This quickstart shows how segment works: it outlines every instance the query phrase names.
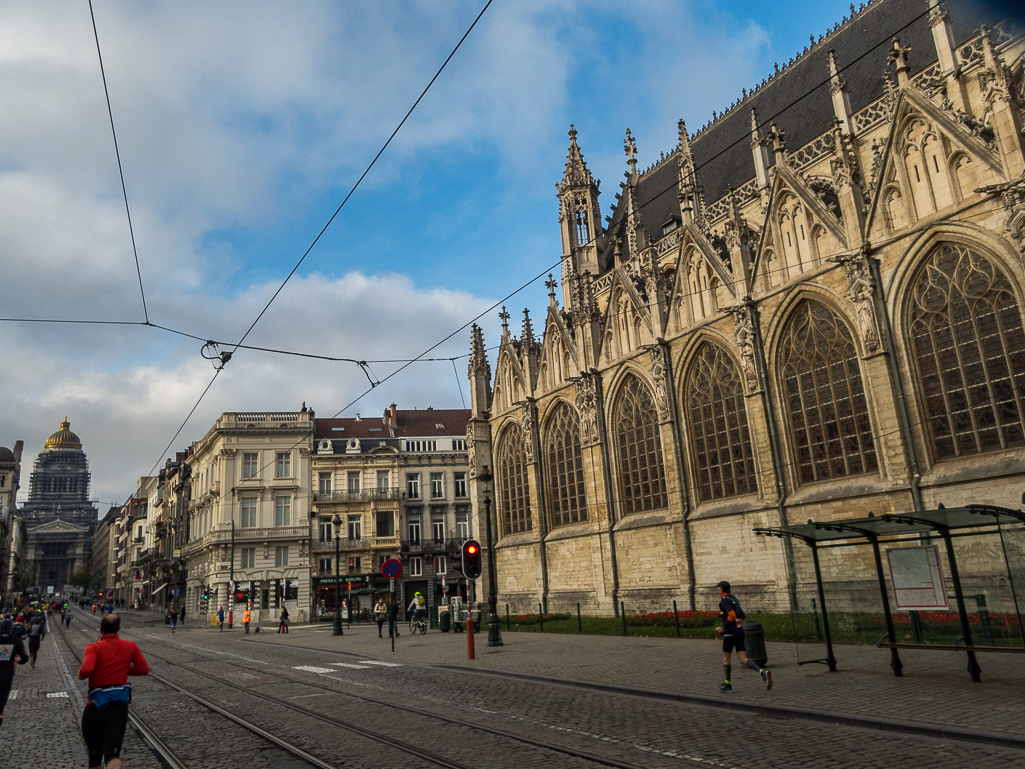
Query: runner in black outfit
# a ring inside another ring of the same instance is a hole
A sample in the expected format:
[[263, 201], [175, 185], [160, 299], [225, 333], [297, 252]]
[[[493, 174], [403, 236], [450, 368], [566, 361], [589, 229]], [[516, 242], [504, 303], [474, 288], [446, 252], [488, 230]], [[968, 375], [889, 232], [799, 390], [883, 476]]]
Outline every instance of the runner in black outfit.
[[11, 689], [17, 663], [25, 664], [30, 660], [21, 639], [13, 635], [13, 623], [9, 620], [4, 620], [0, 626], [0, 726], [3, 722], [3, 714]]
[[746, 655], [744, 644], [744, 634], [742, 623], [745, 616], [738, 600], [730, 594], [731, 587], [729, 582], [723, 581], [717, 584], [720, 590], [720, 602], [719, 607], [721, 624], [715, 631], [723, 635], [723, 650], [724, 682], [717, 685], [721, 692], [731, 692], [731, 654], [736, 650], [739, 663], [759, 673], [766, 685], [766, 690], [771, 689], [773, 684], [771, 672], [763, 669]]

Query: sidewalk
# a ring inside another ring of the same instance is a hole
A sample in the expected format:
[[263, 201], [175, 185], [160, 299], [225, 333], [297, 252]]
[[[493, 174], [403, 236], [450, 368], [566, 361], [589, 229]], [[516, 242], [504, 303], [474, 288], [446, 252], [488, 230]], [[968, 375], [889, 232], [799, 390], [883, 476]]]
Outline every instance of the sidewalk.
[[[838, 673], [830, 673], [823, 664], [798, 665], [797, 647], [791, 643], [767, 643], [768, 667], [774, 674], [774, 688], [767, 692], [756, 673], [733, 663], [733, 694], [721, 694], [715, 689], [723, 674], [720, 642], [709, 640], [503, 632], [504, 646], [488, 648], [486, 630], [476, 635], [476, 660], [467, 660], [466, 635], [430, 630], [426, 636], [410, 637], [401, 626], [393, 655], [388, 637], [377, 639], [376, 625], [352, 625], [341, 638], [330, 636], [330, 625], [321, 633], [301, 633], [301, 645], [369, 658], [608, 687], [718, 707], [740, 708], [774, 715], [849, 723], [867, 727], [964, 738], [974, 737], [1025, 749], [1025, 724], [1020, 717], [1025, 700], [1025, 667], [1017, 654], [978, 654], [983, 683], [971, 683], [964, 652], [900, 650], [905, 674], [899, 678], [891, 674], [889, 651], [866, 646], [837, 646]], [[287, 643], [282, 636], [262, 634], [245, 640]]]

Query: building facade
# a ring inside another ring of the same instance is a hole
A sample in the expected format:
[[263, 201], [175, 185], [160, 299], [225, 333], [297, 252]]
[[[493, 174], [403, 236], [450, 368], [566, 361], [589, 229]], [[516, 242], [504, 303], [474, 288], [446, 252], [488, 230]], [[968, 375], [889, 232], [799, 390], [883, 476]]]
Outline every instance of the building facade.
[[493, 377], [479, 327], [473, 330], [469, 365], [474, 414], [468, 429], [476, 511], [483, 509], [482, 466], [493, 469], [498, 593], [515, 610], [583, 608], [593, 613], [615, 614], [621, 601], [633, 611], [714, 605], [716, 582], [728, 578], [754, 609], [785, 609], [789, 574], [780, 542], [754, 536], [753, 528], [979, 502], [1013, 507], [1021, 497], [1025, 451], [1025, 149], [1023, 145], [1023, 37], [1001, 19], [980, 19], [969, 2], [878, 0], [861, 7], [693, 135], [679, 122], [679, 143], [647, 170], [639, 170], [635, 137], [626, 131], [626, 177], [607, 223], [600, 221], [599, 182], [589, 173], [572, 127], [567, 163], [558, 190], [562, 244], [561, 300], [550, 278], [549, 305], [539, 339], [527, 314], [517, 338], [503, 311], [503, 332]]
[[17, 505], [17, 496], [20, 486], [21, 458], [23, 450], [23, 440], [15, 443], [14, 448], [0, 447], [0, 591], [9, 594], [12, 589], [11, 579], [12, 569], [18, 567], [13, 562], [12, 540], [18, 516]]
[[34, 584], [45, 590], [50, 586], [59, 592], [78, 569], [86, 566], [91, 556], [92, 536], [97, 524], [98, 515], [96, 507], [89, 499], [90, 476], [87, 459], [78, 436], [70, 430], [70, 422], [65, 418], [59, 430], [48, 438], [34, 465], [30, 478], [29, 497], [21, 509], [27, 532], [27, 557], [34, 565]]
[[[210, 615], [221, 605], [227, 611], [238, 603], [252, 602], [254, 623], [272, 621], [285, 606], [294, 621], [307, 621], [311, 615], [311, 453], [314, 413], [305, 409], [299, 412], [269, 413], [224, 413], [202, 439], [188, 448], [182, 463], [190, 478], [190, 496], [184, 507], [186, 512], [182, 560], [187, 576], [181, 598], [191, 616]], [[229, 588], [234, 579], [235, 593]]]
[[[334, 616], [336, 571], [342, 587], [342, 598], [355, 610], [368, 609], [376, 596], [390, 597], [390, 582], [380, 572], [386, 559], [398, 559], [403, 568], [393, 598], [407, 606], [416, 592], [422, 592], [432, 607], [451, 595], [465, 595], [465, 581], [452, 564], [469, 532], [470, 511], [465, 431], [469, 410], [399, 409], [393, 403], [380, 418], [316, 419], [315, 447], [312, 462], [315, 481], [313, 545], [317, 570], [313, 580], [318, 617]], [[340, 561], [335, 561], [336, 543]]]
[[114, 599], [117, 576], [117, 550], [118, 534], [121, 512], [120, 507], [111, 507], [101, 520], [100, 519], [93, 534], [91, 551], [89, 589], [95, 592], [101, 601]]

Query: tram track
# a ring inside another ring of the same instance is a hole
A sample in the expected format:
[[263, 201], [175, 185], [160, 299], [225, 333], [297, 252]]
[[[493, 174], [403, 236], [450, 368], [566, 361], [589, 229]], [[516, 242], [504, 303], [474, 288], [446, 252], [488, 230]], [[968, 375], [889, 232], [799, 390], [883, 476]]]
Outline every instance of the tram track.
[[[330, 764], [283, 740], [250, 722], [235, 715], [215, 704], [186, 690], [162, 676], [150, 671], [149, 677], [183, 694], [204, 707], [236, 724], [296, 758], [318, 769], [337, 769], [336, 765]], [[129, 723], [134, 730], [166, 769], [189, 769], [189, 763], [183, 761], [146, 721], [130, 708], [129, 713]], [[61, 628], [60, 635], [71, 655], [81, 664], [83, 655], [70, 641], [68, 628]], [[75, 628], [85, 635], [89, 635], [88, 631], [82, 626]]]
[[[298, 678], [276, 672], [271, 675], [282, 683], [294, 684], [349, 698], [478, 732], [591, 763], [616, 769], [649, 769], [650, 763], [642, 765], [619, 760], [588, 751], [554, 744], [550, 741], [535, 739], [516, 733], [470, 721], [341, 689], [304, 678]], [[152, 652], [147, 653], [153, 658], [234, 689], [336, 726], [376, 739], [382, 738], [368, 734], [363, 728], [350, 722], [263, 692], [258, 692], [225, 678]], [[209, 656], [190, 650], [189, 656], [264, 675], [269, 675], [268, 668], [227, 660], [222, 656]], [[698, 766], [727, 766], [718, 762], [680, 754], [671, 756], [678, 764]], [[405, 745], [411, 754], [426, 757], [422, 748]], [[447, 766], [463, 766], [443, 758], [431, 758]], [[391, 747], [402, 747], [392, 738], [384, 738]]]

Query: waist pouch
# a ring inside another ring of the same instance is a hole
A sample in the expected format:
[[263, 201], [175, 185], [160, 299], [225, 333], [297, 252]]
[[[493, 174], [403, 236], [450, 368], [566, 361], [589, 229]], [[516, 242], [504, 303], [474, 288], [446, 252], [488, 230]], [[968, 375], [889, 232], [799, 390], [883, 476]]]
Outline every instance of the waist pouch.
[[130, 704], [132, 687], [126, 684], [126, 685], [103, 687], [98, 687], [89, 691], [89, 702], [98, 709], [103, 709], [109, 705], [113, 704], [126, 705]]

